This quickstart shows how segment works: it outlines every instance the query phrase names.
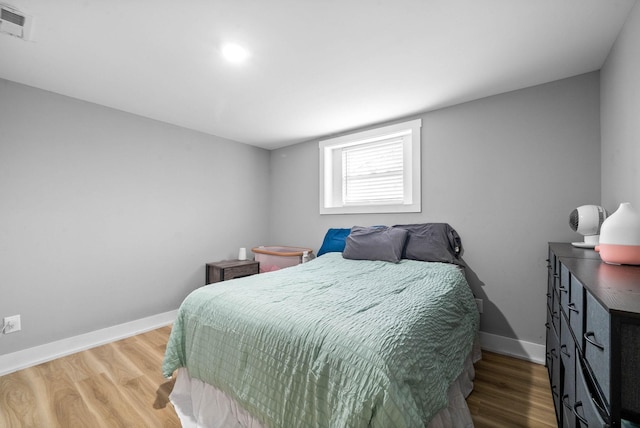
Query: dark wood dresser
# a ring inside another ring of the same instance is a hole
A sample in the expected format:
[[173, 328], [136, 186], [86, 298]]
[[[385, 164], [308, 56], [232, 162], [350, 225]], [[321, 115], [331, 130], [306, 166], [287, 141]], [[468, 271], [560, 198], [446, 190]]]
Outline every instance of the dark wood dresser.
[[626, 266], [610, 265], [603, 262], [594, 250], [577, 248], [568, 243], [550, 243], [548, 263], [546, 360], [559, 427], [640, 427], [640, 266]]

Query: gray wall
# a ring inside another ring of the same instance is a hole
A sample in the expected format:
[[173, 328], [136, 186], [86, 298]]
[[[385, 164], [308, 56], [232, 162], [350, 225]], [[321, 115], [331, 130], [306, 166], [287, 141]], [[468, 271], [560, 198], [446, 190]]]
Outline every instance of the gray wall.
[[484, 299], [485, 306], [480, 328], [485, 332], [544, 345], [547, 241], [578, 241], [581, 237], [569, 229], [568, 215], [578, 205], [600, 203], [599, 73], [595, 72], [568, 79], [487, 98], [416, 116], [422, 118], [422, 213], [385, 215], [318, 215], [318, 140], [271, 151], [272, 202], [271, 206], [270, 239], [274, 243], [318, 248], [328, 227], [439, 221], [449, 222], [463, 236], [464, 258], [471, 268], [470, 277], [475, 294]]
[[602, 204], [613, 212], [621, 202], [631, 202], [636, 209], [640, 209], [640, 88], [639, 80], [640, 72], [640, 4], [636, 3], [601, 72], [601, 112], [602, 134]]
[[189, 292], [204, 283], [204, 263], [236, 256], [239, 246], [250, 247], [267, 241], [269, 190], [269, 153], [264, 150], [195, 132], [6, 81], [0, 79], [0, 317], [21, 314], [22, 332], [0, 337], [0, 355], [176, 309]]

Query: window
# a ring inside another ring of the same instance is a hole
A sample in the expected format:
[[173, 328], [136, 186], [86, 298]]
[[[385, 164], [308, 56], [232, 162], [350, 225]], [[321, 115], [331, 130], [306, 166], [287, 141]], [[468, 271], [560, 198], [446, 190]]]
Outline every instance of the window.
[[411, 121], [325, 140], [319, 142], [320, 158], [320, 214], [373, 213], [421, 212], [420, 189], [420, 153], [421, 141], [420, 137], [421, 119]]

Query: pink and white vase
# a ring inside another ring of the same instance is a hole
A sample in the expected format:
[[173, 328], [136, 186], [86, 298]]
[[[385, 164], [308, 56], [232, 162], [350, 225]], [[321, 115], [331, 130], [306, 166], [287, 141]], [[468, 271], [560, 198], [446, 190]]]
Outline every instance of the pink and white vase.
[[602, 260], [607, 263], [614, 264], [623, 264], [640, 265], [640, 214], [628, 201], [620, 204], [619, 208], [604, 221], [601, 227], [599, 245], [594, 248], [599, 253]]

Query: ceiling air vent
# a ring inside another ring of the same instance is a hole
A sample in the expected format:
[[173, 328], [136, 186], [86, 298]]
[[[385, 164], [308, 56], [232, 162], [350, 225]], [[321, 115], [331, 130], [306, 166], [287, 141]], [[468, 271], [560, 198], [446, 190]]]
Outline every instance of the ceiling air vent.
[[30, 17], [29, 17], [14, 9], [4, 5], [0, 5], [0, 32], [24, 39], [28, 39], [28, 35], [30, 26]]

